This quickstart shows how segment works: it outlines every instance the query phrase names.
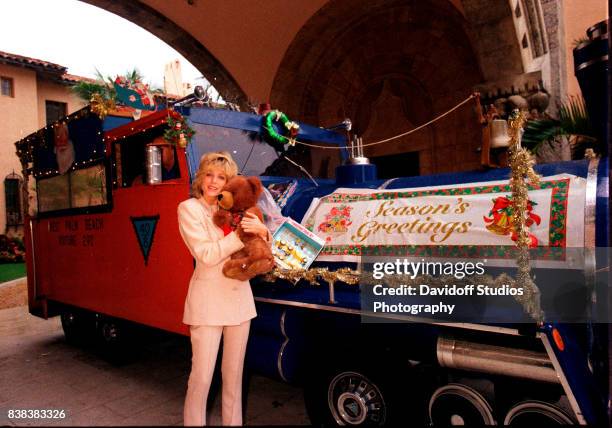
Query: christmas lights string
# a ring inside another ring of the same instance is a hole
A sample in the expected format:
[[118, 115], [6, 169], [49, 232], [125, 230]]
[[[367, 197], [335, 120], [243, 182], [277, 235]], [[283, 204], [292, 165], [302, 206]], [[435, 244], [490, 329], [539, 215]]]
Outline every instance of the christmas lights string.
[[[17, 150], [17, 154], [25, 168], [23, 170], [30, 174], [34, 169], [27, 167], [28, 162], [33, 162], [33, 151], [35, 145], [41, 146], [46, 144], [45, 134], [50, 129], [57, 129], [58, 127], [66, 125], [74, 120], [81, 119], [89, 116], [93, 113], [90, 105], [44, 127], [15, 143]], [[98, 163], [101, 158], [92, 158], [78, 162], [74, 162], [68, 171], [73, 171], [79, 168], [89, 166]], [[45, 177], [56, 174], [59, 174], [59, 170], [48, 170], [44, 171], [39, 171], [33, 175], [37, 178]], [[98, 131], [96, 135], [102, 135], [102, 131]], [[93, 153], [95, 154], [99, 152], [94, 148]]]
[[[100, 111], [94, 109], [90, 105], [59, 120], [50, 124], [45, 127], [15, 143], [17, 150], [17, 154], [24, 165], [33, 161], [33, 151], [35, 146], [40, 146], [46, 144], [45, 134], [48, 129], [54, 129], [69, 123], [69, 122], [87, 117], [94, 114], [100, 118]], [[142, 133], [159, 126], [167, 124], [168, 117], [175, 116], [179, 114], [169, 111], [167, 116], [163, 116], [158, 120], [152, 122], [144, 126], [130, 126], [129, 132], [123, 132], [119, 135], [115, 135], [112, 131], [104, 137], [102, 130], [96, 133], [102, 135], [102, 142], [106, 144], [105, 155], [110, 148], [110, 143], [118, 142], [126, 138]], [[90, 166], [100, 162], [101, 158], [90, 158], [90, 159], [78, 162], [74, 162], [69, 171], [73, 171], [80, 168]], [[59, 174], [59, 170], [46, 170], [44, 171], [38, 171], [33, 175], [37, 178], [43, 178]], [[24, 171], [31, 173], [34, 169], [25, 167]], [[94, 147], [93, 153], [99, 153]], [[113, 159], [113, 167], [115, 163]]]

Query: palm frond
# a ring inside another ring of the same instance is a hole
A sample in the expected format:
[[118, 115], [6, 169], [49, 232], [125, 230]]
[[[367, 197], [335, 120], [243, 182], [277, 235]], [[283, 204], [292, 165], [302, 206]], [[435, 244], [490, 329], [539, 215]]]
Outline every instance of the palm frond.
[[131, 69], [133, 70], [127, 72], [126, 75], [127, 79], [131, 81], [133, 83], [137, 81], [142, 81], [144, 77], [140, 71], [136, 68]]
[[544, 142], [551, 141], [561, 133], [560, 121], [552, 119], [542, 119], [540, 120], [534, 120], [527, 122], [521, 141], [522, 146], [528, 149], [534, 153], [537, 153]]
[[102, 98], [111, 100], [116, 98], [116, 95], [112, 79], [108, 76], [104, 76], [96, 67], [95, 71], [96, 77], [96, 82], [79, 82], [71, 88], [76, 95], [88, 103], [94, 94], [99, 94]]
[[77, 83], [71, 88], [74, 94], [88, 103], [96, 92], [102, 96], [102, 97], [106, 97], [107, 93], [107, 87], [104, 85], [82, 81]]
[[559, 106], [559, 119], [564, 132], [569, 135], [577, 135], [590, 137], [595, 136], [589, 119], [589, 117], [584, 99], [581, 97], [571, 97], [569, 101]]
[[97, 68], [95, 69], [96, 73], [97, 81], [101, 84], [103, 84], [110, 88], [114, 88], [114, 78], [113, 80], [111, 76], [104, 76]]
[[590, 142], [592, 143], [596, 141], [595, 134], [591, 125], [585, 102], [582, 97], [571, 97], [569, 100], [559, 106], [559, 120], [551, 119], [541, 119], [528, 121], [524, 129], [524, 133], [522, 137], [522, 145], [536, 154], [543, 143], [552, 141], [559, 136], [576, 136], [580, 137], [571, 141]]

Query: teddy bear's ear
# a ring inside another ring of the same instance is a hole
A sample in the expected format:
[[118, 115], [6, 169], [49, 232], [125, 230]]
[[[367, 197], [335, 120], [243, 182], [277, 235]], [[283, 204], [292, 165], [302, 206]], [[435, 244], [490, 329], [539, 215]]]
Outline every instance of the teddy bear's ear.
[[254, 176], [251, 176], [247, 178], [247, 180], [251, 187], [253, 192], [258, 198], [261, 193], [262, 191], [262, 184], [259, 178]]

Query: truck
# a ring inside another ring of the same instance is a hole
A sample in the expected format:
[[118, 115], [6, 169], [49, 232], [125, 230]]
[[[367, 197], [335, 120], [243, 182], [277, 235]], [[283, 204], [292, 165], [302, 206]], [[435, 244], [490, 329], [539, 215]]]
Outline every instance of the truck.
[[[255, 114], [193, 106], [154, 112], [138, 120], [109, 116], [102, 120], [87, 107], [15, 143], [26, 178], [24, 200], [29, 202], [24, 231], [27, 259], [29, 313], [45, 319], [60, 315], [67, 340], [94, 335], [110, 348], [125, 340], [130, 325], [142, 325], [187, 337], [189, 328], [181, 322], [187, 287], [195, 265], [178, 232], [176, 207], [190, 195], [190, 183], [203, 152], [226, 149], [233, 155], [244, 175], [259, 175], [281, 215], [302, 223], [316, 233], [325, 230], [307, 224], [315, 206], [335, 194], [358, 195], [434, 195], [478, 183], [478, 190], [508, 181], [508, 169], [377, 179], [376, 167], [363, 159], [342, 133], [300, 123], [297, 138], [320, 148], [309, 153], [310, 161], [321, 161], [325, 146], [332, 148], [326, 162], [339, 164], [333, 178], [315, 178], [291, 159], [279, 167], [279, 152], [260, 141], [262, 117]], [[608, 247], [608, 161], [607, 157], [535, 166], [543, 180], [578, 180], [584, 189], [564, 218], [571, 223], [579, 244], [578, 263], [561, 271], [564, 277], [575, 275], [580, 286], [568, 290], [573, 299], [583, 299], [581, 316], [574, 319], [555, 317], [531, 320], [515, 304], [505, 318], [447, 320], [421, 315], [374, 313], [363, 305], [371, 283], [346, 284], [341, 279], [315, 282], [253, 279], [251, 283], [259, 315], [252, 321], [246, 364], [249, 369], [273, 378], [303, 386], [306, 408], [313, 425], [393, 425], [399, 423], [428, 423], [433, 425], [494, 424], [606, 424], [610, 418], [610, 329], [607, 321], [608, 255], [596, 250]], [[345, 268], [362, 271], [372, 260], [346, 257], [331, 247], [323, 250], [313, 265], [333, 272]], [[170, 119], [181, 121], [196, 132], [188, 146], [164, 144], [162, 137]], [[433, 256], [429, 250], [446, 251], [443, 243], [431, 247], [407, 246], [408, 255], [424, 261]], [[58, 154], [67, 144], [73, 147], [73, 165], [61, 174]], [[536, 283], [544, 288], [550, 270], [545, 263], [534, 267]], [[555, 300], [547, 299], [543, 290], [542, 305], [547, 314], [555, 311]], [[66, 126], [70, 141], [57, 142], [57, 129]], [[516, 268], [508, 259], [498, 270], [511, 271]], [[269, 175], [294, 168], [290, 176]], [[481, 315], [487, 311], [469, 306], [471, 313]]]

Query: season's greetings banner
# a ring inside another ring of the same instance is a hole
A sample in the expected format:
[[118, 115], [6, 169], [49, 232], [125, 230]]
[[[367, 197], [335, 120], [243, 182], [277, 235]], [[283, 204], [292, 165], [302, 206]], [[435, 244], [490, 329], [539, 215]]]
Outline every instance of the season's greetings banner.
[[[385, 190], [338, 188], [334, 193], [313, 201], [301, 224], [327, 241], [317, 260], [326, 261], [358, 261], [360, 256], [439, 257], [485, 257], [491, 259], [512, 259], [511, 249], [515, 246], [511, 215], [514, 209], [510, 187], [507, 181], [487, 182], [435, 187]], [[527, 223], [530, 227], [531, 241], [536, 250], [536, 259], [557, 260], [565, 258], [565, 248], [584, 247], [584, 223], [585, 179], [571, 175], [563, 174], [543, 178], [538, 185], [529, 187], [529, 201]]]

